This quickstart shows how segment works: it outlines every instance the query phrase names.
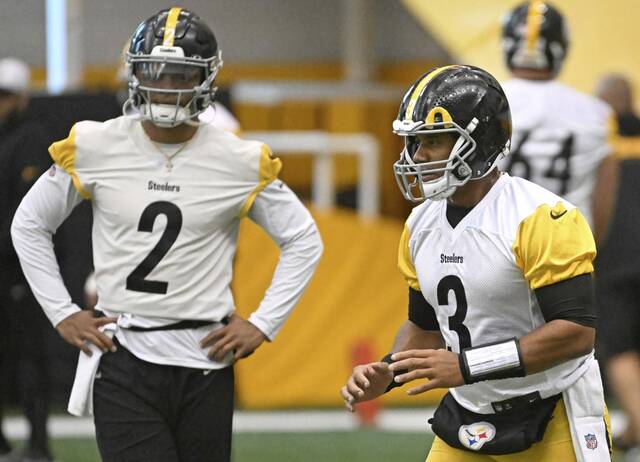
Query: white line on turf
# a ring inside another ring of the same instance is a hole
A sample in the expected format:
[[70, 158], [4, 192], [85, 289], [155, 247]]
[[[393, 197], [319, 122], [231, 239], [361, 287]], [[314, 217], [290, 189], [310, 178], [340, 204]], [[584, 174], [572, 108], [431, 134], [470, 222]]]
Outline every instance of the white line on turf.
[[[350, 431], [360, 428], [356, 415], [341, 410], [302, 411], [237, 411], [234, 416], [234, 432], [315, 432]], [[376, 429], [385, 431], [402, 432], [432, 432], [426, 421], [433, 415], [434, 408], [422, 408], [420, 409], [403, 409], [383, 410], [378, 414]], [[48, 425], [50, 436], [54, 438], [93, 437], [95, 432], [92, 418], [81, 418], [57, 415], [50, 417]], [[5, 417], [3, 424], [3, 432], [9, 439], [20, 440], [27, 438], [29, 431], [27, 421], [22, 417]], [[621, 411], [612, 411], [611, 415], [612, 421], [612, 433], [617, 434], [624, 428], [626, 420]]]

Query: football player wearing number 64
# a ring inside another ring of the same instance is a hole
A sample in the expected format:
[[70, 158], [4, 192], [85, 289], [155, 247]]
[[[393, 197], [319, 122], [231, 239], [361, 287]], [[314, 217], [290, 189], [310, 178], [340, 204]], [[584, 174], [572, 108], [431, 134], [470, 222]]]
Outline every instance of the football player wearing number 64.
[[[202, 124], [197, 118], [213, 103], [216, 76], [223, 63], [214, 33], [197, 15], [178, 7], [159, 11], [136, 28], [126, 58], [130, 92], [121, 117], [102, 123], [87, 121], [76, 123], [67, 138], [50, 145], [54, 166], [37, 181], [18, 208], [12, 226], [13, 242], [33, 292], [63, 339], [82, 349], [68, 411], [80, 415], [93, 413], [99, 450], [103, 461], [226, 461], [230, 460], [234, 383], [232, 363], [251, 354], [265, 341], [273, 341], [310, 280], [323, 248], [314, 220], [293, 192], [277, 178], [281, 163], [263, 143], [241, 139], [210, 124]], [[93, 211], [93, 239], [98, 318], [74, 305], [64, 285], [52, 248], [51, 235], [82, 199], [91, 200]], [[246, 216], [265, 229], [281, 249], [279, 264], [262, 302], [247, 320], [236, 314], [230, 286], [240, 220]]]
[[594, 202], [593, 191], [598, 176], [603, 174], [605, 164], [612, 163], [610, 140], [616, 133], [615, 115], [607, 105], [593, 96], [582, 93], [556, 79], [561, 70], [570, 47], [567, 21], [560, 11], [546, 1], [532, 0], [519, 5], [508, 13], [503, 21], [502, 46], [504, 59], [512, 77], [502, 85], [510, 104], [513, 122], [513, 135], [511, 153], [499, 166], [512, 175], [525, 178], [565, 198], [579, 208], [596, 234], [602, 234], [601, 226], [594, 219]]
[[609, 461], [608, 423], [598, 365], [593, 354], [596, 321], [592, 285], [593, 260], [596, 253], [592, 232], [580, 211], [568, 201], [524, 179], [500, 172], [497, 163], [510, 152], [511, 124], [509, 104], [499, 83], [486, 71], [472, 66], [452, 65], [431, 70], [418, 79], [405, 94], [392, 130], [405, 139], [405, 147], [393, 169], [405, 199], [422, 203], [413, 209], [400, 240], [398, 266], [408, 284], [409, 299], [408, 318], [399, 330], [390, 353], [377, 362], [356, 366], [341, 391], [347, 409], [353, 411], [356, 404], [379, 396], [395, 387], [412, 382], [406, 393], [413, 395], [437, 388], [449, 388], [430, 422], [436, 435], [427, 462], [562, 461]]

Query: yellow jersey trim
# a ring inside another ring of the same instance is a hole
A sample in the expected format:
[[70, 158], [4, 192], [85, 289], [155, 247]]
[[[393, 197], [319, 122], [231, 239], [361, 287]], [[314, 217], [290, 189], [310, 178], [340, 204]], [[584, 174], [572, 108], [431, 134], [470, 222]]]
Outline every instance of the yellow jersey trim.
[[532, 290], [585, 274], [593, 272], [593, 261], [596, 255], [596, 248], [592, 233], [585, 219], [578, 209], [567, 210], [563, 202], [559, 202], [552, 208], [546, 204], [540, 206], [529, 216], [520, 223], [512, 249], [517, 263]]
[[409, 103], [405, 112], [405, 120], [413, 121], [412, 114], [415, 107], [417, 103], [419, 97], [426, 86], [432, 79], [442, 72], [448, 69], [457, 67], [457, 65], [448, 65], [436, 69], [425, 76], [418, 84], [415, 88], [410, 98]]
[[543, 18], [543, 14], [545, 7], [544, 2], [537, 0], [535, 0], [530, 3], [527, 14], [526, 26], [527, 34], [527, 50], [531, 52], [535, 50], [538, 41]]
[[178, 20], [182, 8], [178, 7], [172, 7], [168, 14], [164, 32], [163, 41], [163, 46], [173, 46], [175, 38], [175, 33]]
[[242, 207], [239, 216], [240, 218], [244, 218], [248, 213], [258, 194], [265, 189], [265, 187], [276, 179], [282, 167], [282, 163], [280, 159], [273, 157], [270, 148], [266, 145], [262, 144], [259, 170], [259, 183], [249, 195]]
[[76, 135], [75, 130], [77, 125], [74, 125], [70, 131], [69, 136], [63, 140], [55, 142], [49, 147], [48, 151], [54, 162], [70, 175], [74, 186], [81, 196], [85, 199], [91, 199], [91, 194], [85, 190], [78, 176], [75, 165], [76, 163], [76, 154], [77, 154], [75, 141]]
[[408, 285], [413, 289], [417, 291], [421, 290], [418, 281], [414, 264], [411, 258], [409, 246], [410, 236], [410, 231], [406, 223], [400, 239], [398, 254], [398, 267], [405, 279]]
[[640, 159], [640, 136], [635, 136], [627, 137], [617, 136], [613, 139], [612, 144], [613, 152], [616, 158], [620, 160], [635, 159]]
[[604, 421], [607, 433], [607, 440], [609, 448], [611, 454], [611, 448], [613, 447], [612, 434], [611, 420], [607, 405], [605, 402], [604, 409]]

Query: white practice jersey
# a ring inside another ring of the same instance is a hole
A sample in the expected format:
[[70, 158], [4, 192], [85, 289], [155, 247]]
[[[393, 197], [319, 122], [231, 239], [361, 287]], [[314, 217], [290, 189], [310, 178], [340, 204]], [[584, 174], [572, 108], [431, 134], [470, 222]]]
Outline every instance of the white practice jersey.
[[[153, 363], [214, 370], [229, 365], [230, 357], [221, 362], [210, 360], [199, 342], [211, 331], [222, 327], [221, 321], [235, 311], [230, 285], [240, 219], [246, 216], [263, 228], [280, 248], [280, 257], [271, 282], [260, 304], [248, 319], [270, 340], [274, 339], [303, 293], [319, 261], [322, 245], [317, 228], [310, 214], [291, 190], [277, 178], [282, 163], [271, 157], [269, 148], [260, 142], [245, 141], [212, 125], [202, 125], [191, 140], [181, 146], [155, 145], [147, 138], [139, 121], [122, 117], [102, 123], [85, 121], [75, 125], [67, 139], [52, 144], [50, 151], [56, 165], [40, 177], [22, 201], [12, 222], [12, 238], [24, 272], [33, 292], [54, 326], [79, 310], [64, 285], [53, 250], [52, 235], [82, 198], [91, 199], [93, 208], [93, 243], [97, 307], [110, 316], [118, 316], [118, 341], [138, 357]], [[126, 328], [132, 325], [145, 328], [171, 324], [179, 320], [204, 320], [213, 322], [200, 328], [136, 332]]]
[[218, 128], [237, 134], [240, 132], [240, 123], [221, 103], [215, 102], [205, 110], [197, 119], [204, 124], [212, 124]]
[[[522, 337], [545, 323], [534, 293], [535, 289], [593, 271], [592, 261], [595, 257], [595, 244], [589, 227], [579, 210], [560, 197], [528, 181], [504, 173], [485, 197], [452, 229], [446, 217], [446, 201], [426, 201], [414, 209], [407, 221], [399, 249], [399, 267], [411, 287], [420, 291], [434, 309], [446, 344], [452, 351], [459, 353], [461, 348], [478, 346], [496, 341]], [[491, 403], [538, 391], [544, 398], [558, 393], [570, 386], [585, 370], [587, 356], [569, 360], [545, 371], [519, 378], [484, 381], [451, 389], [452, 396], [465, 408], [478, 413], [494, 413]]]
[[606, 104], [596, 98], [579, 92], [554, 80], [544, 81], [514, 79], [502, 84], [510, 105], [513, 127], [511, 153], [501, 162], [501, 168], [511, 174], [525, 178], [565, 198], [577, 206], [591, 224], [592, 192], [598, 167], [604, 157], [610, 153], [609, 136], [615, 130], [612, 111]]
[[49, 151], [56, 164], [70, 174], [81, 195], [93, 202], [93, 226], [92, 237], [96, 282], [99, 299], [97, 307], [144, 316], [197, 320], [221, 320], [235, 309], [230, 288], [233, 257], [235, 253], [239, 219], [247, 214], [257, 194], [276, 178], [281, 166], [280, 160], [271, 158], [269, 148], [262, 143], [242, 140], [229, 133], [209, 125], [203, 125], [169, 164], [160, 149], [148, 139], [139, 121], [120, 117], [103, 123], [87, 121], [79, 122], [72, 128], [69, 137], [52, 145]]

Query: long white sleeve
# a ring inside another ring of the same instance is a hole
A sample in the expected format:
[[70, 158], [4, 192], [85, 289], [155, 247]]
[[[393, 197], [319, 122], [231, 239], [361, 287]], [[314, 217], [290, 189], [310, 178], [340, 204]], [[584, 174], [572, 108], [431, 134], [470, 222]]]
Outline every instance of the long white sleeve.
[[78, 306], [72, 303], [71, 297], [64, 284], [54, 250], [52, 235], [82, 199], [74, 187], [70, 175], [54, 165], [39, 178], [23, 199], [15, 214], [11, 228], [12, 241], [20, 261], [21, 266], [34, 295], [42, 307], [46, 315], [54, 326], [70, 315], [80, 310]]
[[271, 340], [276, 336], [302, 295], [312, 276], [319, 262], [323, 248], [321, 238], [314, 221], [309, 212], [295, 195], [285, 184], [278, 180], [270, 184], [257, 197], [249, 213], [250, 219], [263, 228], [280, 248], [280, 257], [271, 283], [258, 309], [249, 317], [249, 321], [257, 327]]

